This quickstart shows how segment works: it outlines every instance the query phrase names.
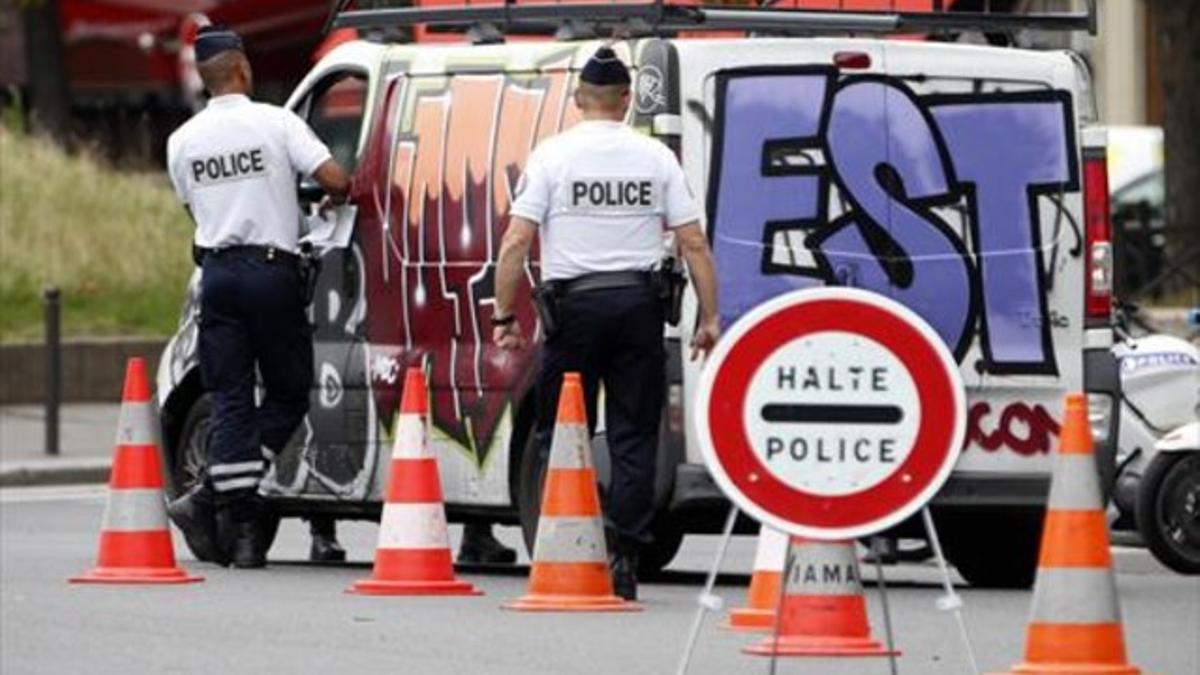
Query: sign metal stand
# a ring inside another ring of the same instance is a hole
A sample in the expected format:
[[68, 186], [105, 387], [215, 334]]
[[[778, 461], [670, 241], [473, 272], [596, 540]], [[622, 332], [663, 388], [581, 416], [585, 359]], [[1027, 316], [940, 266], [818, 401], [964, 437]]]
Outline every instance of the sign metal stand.
[[[886, 579], [882, 566], [881, 532], [920, 512], [941, 573], [944, 593], [937, 601], [938, 609], [954, 612], [972, 673], [979, 674], [977, 663], [928, 504], [954, 469], [966, 431], [966, 397], [958, 365], [937, 332], [913, 311], [879, 294], [848, 288], [794, 290], [751, 309], [730, 327], [701, 372], [693, 421], [705, 462], [716, 482], [739, 510], [794, 537], [828, 541], [850, 541], [871, 536], [883, 609], [891, 674], [898, 672]], [[685, 674], [706, 610], [720, 608], [722, 601], [711, 593], [732, 533], [736, 510], [730, 517], [677, 673]], [[790, 542], [777, 607], [781, 609], [793, 560]], [[773, 636], [778, 640], [781, 629], [778, 608]], [[775, 673], [777, 652], [771, 652], [770, 672]]]
[[723, 600], [712, 593], [722, 563], [732, 536], [734, 526], [739, 512], [737, 506], [731, 506], [722, 534], [722, 538], [707, 578], [705, 586], [697, 600], [697, 609], [677, 672], [678, 675], [686, 675], [694, 648], [700, 632], [706, 612], [711, 611], [719, 611], [723, 605]]
[[[783, 575], [780, 580], [778, 596], [776, 602], [776, 614], [772, 629], [772, 637], [775, 644], [779, 641], [781, 621], [779, 616], [782, 609], [789, 576], [793, 561], [792, 555], [791, 536], [788, 534], [788, 543], [787, 550], [784, 561]], [[778, 655], [773, 653], [770, 657], [768, 671], [769, 675], [776, 675]]]
[[933, 519], [927, 505], [922, 511], [922, 516], [928, 539], [941, 573], [943, 586], [945, 594], [937, 600], [937, 608], [943, 611], [953, 611], [971, 670], [976, 675], [980, 673], [972, 645], [965, 623], [962, 612], [963, 602], [960, 596], [955, 592]]
[[885, 634], [888, 651], [889, 665], [891, 675], [898, 675], [897, 654], [896, 650], [886, 583], [882, 559], [884, 548], [884, 538], [876, 536], [871, 539], [871, 552], [875, 563], [877, 574], [877, 582], [879, 587], [884, 619]]

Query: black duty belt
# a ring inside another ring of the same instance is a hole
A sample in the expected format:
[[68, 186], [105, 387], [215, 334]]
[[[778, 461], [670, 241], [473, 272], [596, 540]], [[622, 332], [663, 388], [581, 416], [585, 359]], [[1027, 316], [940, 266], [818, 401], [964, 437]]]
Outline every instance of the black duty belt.
[[211, 257], [217, 259], [239, 259], [254, 260], [272, 263], [298, 264], [299, 256], [294, 253], [274, 247], [250, 245], [238, 245], [213, 249], [209, 248], [199, 248], [200, 258], [206, 258]]
[[616, 271], [591, 273], [560, 282], [562, 293], [566, 294], [586, 291], [601, 290], [635, 287], [652, 287], [655, 281], [654, 273], [642, 271]]

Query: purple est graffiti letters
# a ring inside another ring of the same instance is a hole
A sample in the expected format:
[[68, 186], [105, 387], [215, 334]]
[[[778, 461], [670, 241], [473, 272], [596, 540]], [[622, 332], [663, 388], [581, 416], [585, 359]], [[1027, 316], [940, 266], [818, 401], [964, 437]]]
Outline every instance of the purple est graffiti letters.
[[[852, 285], [890, 296], [925, 317], [960, 361], [978, 330], [984, 370], [994, 373], [1056, 373], [1041, 248], [1038, 194], [1078, 191], [1070, 97], [1061, 91], [918, 97], [900, 80], [873, 75], [838, 79], [835, 70], [799, 67], [790, 71], [725, 73], [719, 77], [709, 208], [722, 295], [722, 318], [727, 324], [755, 305], [784, 291], [816, 285]], [[934, 210], [947, 206], [965, 211], [968, 232], [958, 233]], [[841, 203], [841, 214], [829, 221], [831, 195]], [[780, 241], [791, 241], [782, 265], [776, 248]], [[803, 237], [803, 247], [780, 234], [789, 232]]]

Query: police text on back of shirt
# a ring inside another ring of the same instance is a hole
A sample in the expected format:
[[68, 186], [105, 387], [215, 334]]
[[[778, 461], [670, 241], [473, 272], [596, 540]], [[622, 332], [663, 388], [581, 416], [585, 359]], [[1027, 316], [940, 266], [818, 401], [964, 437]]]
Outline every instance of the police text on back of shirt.
[[264, 159], [264, 149], [260, 146], [250, 149], [226, 153], [215, 156], [193, 158], [190, 162], [193, 182], [198, 186], [262, 176], [268, 172]]
[[627, 215], [659, 213], [661, 200], [656, 183], [651, 177], [581, 177], [573, 178], [571, 185], [570, 211], [579, 213]]

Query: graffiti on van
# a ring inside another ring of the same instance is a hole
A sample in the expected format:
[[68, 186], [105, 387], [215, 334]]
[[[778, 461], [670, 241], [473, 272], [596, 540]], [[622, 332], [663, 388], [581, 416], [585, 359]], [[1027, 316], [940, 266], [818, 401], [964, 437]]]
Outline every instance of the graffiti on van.
[[917, 96], [901, 79], [874, 75], [838, 78], [835, 70], [820, 66], [785, 69], [730, 71], [718, 76], [708, 209], [722, 297], [722, 319], [728, 323], [766, 299], [792, 289], [820, 285], [851, 285], [885, 294], [910, 307], [930, 323], [960, 362], [978, 334], [982, 371], [999, 374], [1057, 374], [1051, 332], [1056, 324], [1047, 305], [1048, 275], [1042, 253], [1041, 196], [1056, 199], [1079, 189], [1070, 95], [1061, 91]]
[[995, 452], [1002, 448], [1007, 448], [1016, 454], [1024, 456], [1045, 455], [1050, 452], [1052, 438], [1060, 434], [1060, 425], [1042, 405], [1019, 402], [1008, 403], [993, 420], [991, 405], [986, 401], [976, 401], [969, 408], [965, 447], [978, 446], [986, 452]]
[[[460, 446], [481, 468], [486, 462], [513, 392], [530, 377], [530, 352], [512, 354], [491, 345], [494, 263], [507, 222], [506, 213], [528, 153], [537, 142], [577, 122], [579, 113], [570, 101], [566, 63], [548, 63], [541, 75], [518, 80], [503, 74], [458, 74], [448, 81], [410, 83], [392, 88], [388, 116], [393, 127], [382, 233], [366, 233], [366, 239], [383, 238], [367, 245], [383, 273], [370, 280], [372, 302], [389, 308], [368, 318], [372, 344], [400, 346], [402, 353], [375, 355], [380, 364], [373, 382], [382, 419], [388, 425], [398, 394], [394, 374], [400, 366], [422, 361], [429, 370], [430, 412], [434, 426]], [[530, 303], [519, 303], [516, 312], [527, 333], [537, 325]], [[527, 297], [536, 279], [530, 268], [518, 297]]]

